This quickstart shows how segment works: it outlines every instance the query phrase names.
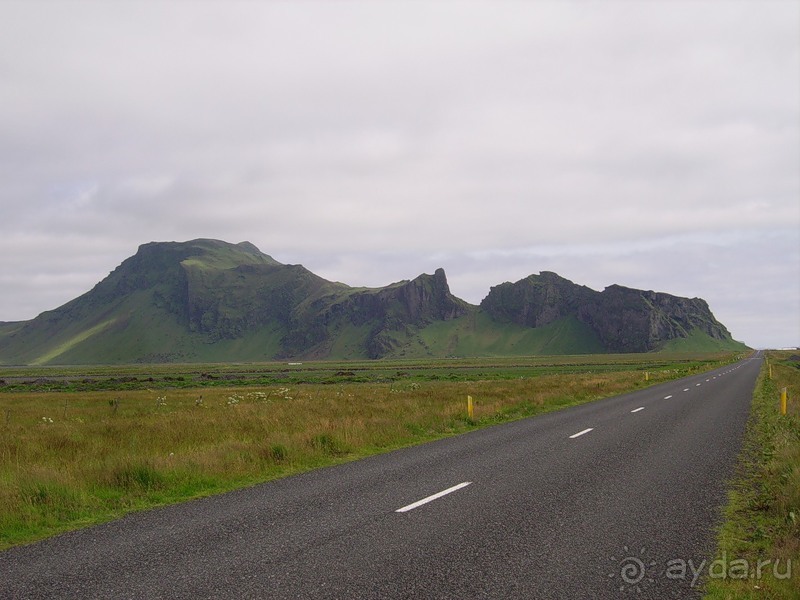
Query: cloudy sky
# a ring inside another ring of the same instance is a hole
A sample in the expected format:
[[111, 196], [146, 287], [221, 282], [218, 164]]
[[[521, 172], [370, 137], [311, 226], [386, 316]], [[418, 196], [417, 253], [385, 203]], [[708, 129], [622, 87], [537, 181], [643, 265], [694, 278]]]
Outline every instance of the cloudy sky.
[[800, 1], [741, 1], [503, 2], [201, 1], [99, 2], [1, 0], [0, 15], [0, 321], [26, 320], [84, 293], [146, 242], [206, 238], [251, 242], [283, 263], [301, 263], [321, 276], [353, 285], [379, 286], [444, 267], [455, 295], [477, 304], [493, 285], [548, 270], [598, 290], [614, 283], [704, 299], [736, 338], [758, 348], [800, 345]]

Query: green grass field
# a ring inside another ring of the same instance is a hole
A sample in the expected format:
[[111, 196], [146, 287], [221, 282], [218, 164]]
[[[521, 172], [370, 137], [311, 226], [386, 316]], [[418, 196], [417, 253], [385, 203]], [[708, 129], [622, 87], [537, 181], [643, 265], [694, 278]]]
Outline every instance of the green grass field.
[[573, 374], [625, 370], [698, 370], [717, 365], [735, 355], [729, 352], [704, 353], [690, 352], [614, 355], [608, 354], [442, 359], [425, 359], [299, 362], [182, 364], [174, 363], [101, 366], [44, 366], [0, 367], [0, 392], [67, 391], [90, 391], [132, 389], [162, 389], [225, 386], [255, 387], [273, 385], [360, 383], [385, 383], [401, 381], [441, 381], [506, 380], [553, 374]]

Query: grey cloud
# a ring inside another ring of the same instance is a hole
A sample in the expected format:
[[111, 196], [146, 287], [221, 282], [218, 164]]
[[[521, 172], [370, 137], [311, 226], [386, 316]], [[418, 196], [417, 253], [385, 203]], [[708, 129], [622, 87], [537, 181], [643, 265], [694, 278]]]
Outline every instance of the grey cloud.
[[[475, 303], [497, 282], [549, 268], [582, 283], [601, 287], [616, 282], [713, 299], [736, 322], [748, 323], [741, 339], [760, 339], [757, 324], [784, 340], [772, 318], [762, 320], [756, 294], [734, 294], [731, 280], [761, 281], [767, 288], [798, 277], [800, 234], [800, 7], [792, 3], [653, 2], [644, 3], [508, 2], [424, 3], [274, 3], [224, 2], [185, 3], [5, 2], [0, 21], [0, 163], [2, 223], [1, 258], [0, 319], [28, 318], [87, 289], [144, 241], [204, 237], [251, 241], [283, 262], [302, 262], [320, 274], [356, 285], [381, 285], [444, 266], [456, 293]], [[785, 314], [783, 331], [791, 331], [800, 311], [796, 297], [787, 294], [770, 314]], [[708, 275], [701, 266], [717, 262], [719, 276]]]

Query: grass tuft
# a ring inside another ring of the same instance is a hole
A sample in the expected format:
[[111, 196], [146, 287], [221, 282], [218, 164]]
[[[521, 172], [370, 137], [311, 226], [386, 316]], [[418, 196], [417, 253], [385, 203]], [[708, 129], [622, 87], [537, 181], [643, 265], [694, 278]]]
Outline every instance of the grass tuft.
[[108, 475], [108, 484], [112, 486], [126, 491], [133, 490], [152, 490], [162, 488], [165, 484], [165, 477], [150, 464], [142, 463], [132, 463], [128, 462], [120, 465], [112, 469]]

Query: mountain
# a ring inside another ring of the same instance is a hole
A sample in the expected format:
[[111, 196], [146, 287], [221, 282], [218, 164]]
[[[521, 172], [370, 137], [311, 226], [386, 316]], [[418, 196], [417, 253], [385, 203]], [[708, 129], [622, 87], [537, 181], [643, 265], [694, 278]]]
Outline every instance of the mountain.
[[727, 329], [715, 319], [706, 302], [700, 298], [689, 299], [651, 291], [644, 291], [613, 285], [600, 292], [573, 283], [551, 272], [544, 272], [513, 283], [505, 283], [492, 288], [479, 307], [496, 320], [507, 321], [528, 327], [543, 327], [566, 317], [571, 317], [590, 328], [606, 351], [620, 353], [634, 353], [658, 350], [673, 340], [688, 339], [692, 334], [706, 336], [713, 346], [715, 341], [722, 345], [730, 343], [731, 337]]
[[248, 242], [233, 244], [215, 240], [200, 239], [187, 242], [146, 243], [88, 292], [62, 306], [26, 322], [0, 323], [0, 364], [90, 364], [94, 363], [263, 361], [295, 358], [332, 359], [439, 356], [513, 355], [654, 351], [665, 347], [715, 349], [743, 348], [713, 316], [705, 301], [612, 286], [600, 293], [548, 272], [493, 287], [478, 307], [452, 296], [443, 270], [379, 288], [357, 288], [323, 279], [300, 265], [283, 265]]

